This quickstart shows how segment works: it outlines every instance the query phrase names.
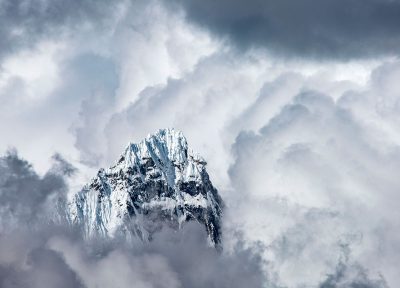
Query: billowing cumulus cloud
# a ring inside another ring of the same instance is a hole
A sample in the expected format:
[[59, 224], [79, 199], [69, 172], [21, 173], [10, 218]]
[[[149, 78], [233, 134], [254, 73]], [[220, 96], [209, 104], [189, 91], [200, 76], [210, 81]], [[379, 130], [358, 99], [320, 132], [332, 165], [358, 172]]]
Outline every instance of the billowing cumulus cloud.
[[[360, 282], [361, 287], [370, 287], [368, 283], [380, 283], [378, 287], [386, 287], [386, 281], [392, 286], [399, 281], [397, 274], [391, 267], [399, 261], [396, 236], [400, 228], [397, 220], [399, 216], [396, 207], [399, 187], [395, 177], [399, 162], [397, 114], [397, 100], [393, 99], [395, 92], [384, 93], [385, 87], [398, 72], [398, 63], [384, 65], [376, 69], [372, 75], [367, 91], [359, 92], [348, 91], [336, 101], [329, 96], [315, 91], [305, 91], [292, 94], [292, 98], [271, 118], [266, 117], [265, 125], [256, 132], [241, 132], [232, 148], [236, 159], [229, 171], [234, 188], [231, 197], [226, 199], [235, 207], [229, 212], [242, 214], [241, 218], [230, 217], [236, 227], [240, 226], [247, 235], [246, 239], [263, 240], [266, 246], [266, 259], [272, 259], [269, 263], [270, 272], [276, 270], [282, 284], [294, 287], [302, 282], [306, 285], [315, 285], [322, 275], [331, 275], [321, 287], [340, 287], [340, 277], [347, 277], [348, 271], [347, 265], [364, 268], [354, 274], [362, 276], [368, 271], [377, 276], [376, 280], [345, 280]], [[245, 113], [243, 117], [261, 117], [256, 114]], [[377, 281], [383, 275], [386, 280]], [[258, 100], [255, 105], [260, 105]]]
[[[283, 72], [264, 83], [248, 73], [247, 78], [239, 68], [244, 62], [231, 61], [226, 70], [224, 65], [214, 64], [228, 55], [218, 55], [212, 60], [199, 63], [195, 71], [181, 80], [171, 80], [165, 87], [152, 87], [142, 93], [138, 101], [112, 118], [106, 131], [112, 135], [113, 143], [125, 143], [129, 137], [138, 138], [162, 125], [174, 126], [183, 130], [207, 155], [211, 163], [216, 171], [229, 171], [227, 180], [224, 175], [213, 174], [224, 188], [221, 192], [227, 204], [225, 222], [226, 246], [234, 238], [231, 231], [242, 231], [248, 245], [261, 242], [265, 249], [262, 253], [266, 275], [278, 285], [285, 287], [317, 286], [326, 287], [345, 287], [349, 285], [364, 287], [390, 287], [399, 280], [392, 265], [398, 261], [396, 243], [398, 227], [396, 203], [398, 187], [395, 174], [398, 169], [398, 133], [396, 81], [399, 63], [385, 63], [371, 71], [367, 82], [337, 80], [335, 73], [328, 74], [318, 71], [308, 76], [305, 72]], [[248, 98], [236, 96], [237, 86], [244, 95], [249, 94]], [[247, 72], [259, 68], [247, 62]], [[218, 74], [233, 80], [221, 83]], [[208, 130], [201, 130], [204, 124]]]
[[[344, 59], [393, 55], [398, 55], [400, 2], [383, 0], [353, 1], [336, 1], [332, 0], [316, 1], [305, 0], [293, 2], [289, 1], [261, 1], [257, 0], [245, 1], [236, 0], [232, 1], [221, 0], [215, 1], [162, 1], [174, 12], [183, 10], [188, 20], [201, 26], [218, 36], [232, 41], [236, 47], [242, 49], [264, 47], [282, 56], [304, 56], [313, 58]], [[92, 30], [101, 33], [114, 28], [116, 18], [122, 18], [128, 7], [134, 7], [135, 10], [144, 12], [147, 8], [144, 1], [36, 1], [13, 1], [3, 0], [0, 4], [1, 25], [0, 34], [0, 58], [25, 48], [34, 48], [36, 43], [49, 38], [61, 39], [66, 35], [80, 33], [80, 30]]]
[[1, 233], [0, 240], [0, 287], [82, 287], [81, 282], [67, 264], [59, 253], [46, 248], [45, 244], [50, 234], [63, 230], [53, 228], [55, 223], [64, 223], [63, 213], [57, 213], [65, 208], [67, 188], [67, 178], [75, 173], [75, 168], [58, 154], [53, 155], [53, 166], [43, 177], [39, 176], [29, 163], [25, 160], [20, 158], [15, 150], [0, 158], [0, 200]]
[[398, 55], [400, 14], [400, 1], [360, 0], [343, 1], [328, 0], [320, 1], [303, 0], [294, 2], [289, 0], [279, 1], [268, 0], [268, 1], [255, 0], [247, 1], [207, 0], [205, 1], [174, 1], [185, 8], [188, 19], [205, 27], [220, 36], [232, 40], [235, 45], [240, 48], [251, 48], [264, 47], [280, 55], [306, 57], [342, 59], [391, 55]]
[[65, 201], [66, 179], [76, 170], [58, 154], [54, 156], [55, 165], [44, 177], [40, 177], [25, 160], [19, 158], [14, 152], [2, 157], [2, 178], [0, 187], [2, 220], [11, 227], [2, 225], [0, 239], [0, 287], [108, 287], [112, 286], [129, 287], [135, 282], [135, 287], [204, 287], [205, 283], [211, 287], [241, 287], [248, 285], [261, 288], [266, 279], [262, 271], [262, 260], [258, 254], [258, 250], [245, 248], [239, 244], [230, 251], [222, 254], [207, 244], [207, 235], [200, 225], [195, 224], [189, 225], [181, 233], [165, 230], [150, 243], [129, 243], [96, 239], [86, 242], [79, 233], [65, 223], [63, 219], [54, 218], [54, 214], [59, 215], [57, 209], [66, 209], [59, 206], [61, 200]]
[[0, 200], [1, 230], [6, 231], [20, 226], [33, 227], [40, 224], [41, 221], [48, 221], [48, 214], [56, 214], [59, 205], [64, 205], [67, 191], [66, 177], [72, 176], [75, 172], [75, 168], [58, 154], [53, 155], [53, 166], [43, 177], [39, 176], [29, 163], [18, 156], [15, 150], [11, 150], [4, 156], [0, 158]]
[[122, 242], [101, 248], [101, 254], [96, 256], [81, 244], [57, 237], [49, 240], [49, 247], [65, 256], [65, 260], [77, 273], [87, 287], [107, 287], [114, 285], [121, 287], [130, 287], [134, 282], [136, 287], [202, 287], [206, 285], [212, 287], [242, 287], [246, 285], [253, 287], [262, 287], [266, 280], [261, 270], [261, 260], [255, 251], [238, 246], [229, 253], [221, 254], [214, 249], [206, 245], [206, 236], [203, 230], [197, 224], [186, 226], [183, 232], [162, 231], [151, 243], [125, 246]]
[[46, 238], [37, 234], [18, 232], [7, 236], [3, 235], [0, 240], [0, 249], [1, 253], [0, 260], [0, 283], [1, 287], [59, 287], [84, 287], [78, 276], [68, 265], [61, 254], [55, 251], [48, 249], [45, 244]]
[[[113, 285], [143, 287], [263, 287], [378, 288], [397, 287], [400, 259], [399, 248], [398, 177], [400, 154], [399, 84], [400, 64], [393, 56], [398, 55], [399, 2], [395, 1], [228, 1], [117, 1], [0, 1], [0, 150], [4, 156], [0, 157], [0, 287], [108, 287]], [[93, 169], [110, 166], [130, 141], [134, 142], [164, 126], [182, 130], [192, 147], [207, 159], [211, 179], [226, 203], [223, 222], [224, 252], [220, 254], [206, 246], [202, 230], [189, 226], [180, 234], [165, 231], [151, 244], [84, 242], [77, 233], [48, 219], [56, 207], [64, 205], [68, 196], [94, 175]], [[20, 154], [4, 151], [15, 146]]]
[[[95, 166], [109, 164], [104, 143], [104, 127], [113, 113], [121, 110], [135, 100], [140, 92], [147, 87], [165, 84], [170, 77], [178, 78], [189, 72], [201, 58], [210, 54], [219, 46], [204, 31], [186, 23], [182, 13], [170, 14], [159, 1], [123, 1], [109, 5], [105, 2], [89, 1], [83, 3], [43, 1], [26, 1], [25, 6], [5, 1], [4, 12], [10, 20], [2, 26], [8, 34], [16, 24], [11, 14], [20, 9], [27, 9], [26, 18], [51, 30], [42, 29], [39, 37], [26, 40], [30, 47], [19, 46], [0, 60], [0, 95], [2, 102], [0, 109], [4, 120], [0, 126], [0, 131], [8, 140], [0, 143], [0, 150], [5, 151], [10, 145], [17, 147], [21, 154], [38, 166], [40, 172], [44, 173], [50, 166], [39, 154], [61, 152], [71, 160], [79, 158], [84, 165]], [[83, 11], [77, 14], [72, 12], [77, 10], [75, 5], [82, 6]], [[13, 42], [5, 42], [4, 48], [13, 46]], [[21, 141], [24, 137], [29, 137], [32, 142]], [[39, 16], [28, 9], [38, 9]], [[19, 36], [25, 38], [34, 33]], [[13, 122], [13, 128], [5, 124]], [[30, 129], [25, 129], [29, 122]], [[62, 14], [58, 19], [56, 13]]]
[[50, 37], [58, 38], [63, 34], [74, 33], [84, 26], [102, 25], [106, 24], [112, 14], [118, 7], [121, 1], [71, 1], [46, 1], [35, 0], [31, 1], [19, 0], [15, 1], [3, 0], [0, 3], [0, 59], [8, 55], [25, 48], [34, 48], [37, 42]]

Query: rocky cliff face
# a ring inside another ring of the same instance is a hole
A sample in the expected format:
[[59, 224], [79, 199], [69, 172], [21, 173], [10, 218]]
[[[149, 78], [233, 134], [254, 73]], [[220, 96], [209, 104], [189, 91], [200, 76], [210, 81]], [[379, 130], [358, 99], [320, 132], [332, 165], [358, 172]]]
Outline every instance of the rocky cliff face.
[[164, 129], [157, 132], [137, 144], [129, 144], [115, 165], [108, 169], [100, 169], [95, 178], [80, 191], [74, 195], [73, 199], [69, 204], [69, 217], [71, 222], [81, 227], [87, 237], [97, 236], [114, 237], [118, 235], [133, 236], [145, 241], [151, 240], [154, 233], [161, 230], [164, 224], [174, 229], [180, 229], [189, 221], [196, 221], [205, 227], [211, 244], [220, 247], [221, 239], [221, 226], [222, 201], [217, 191], [213, 186], [207, 173], [205, 160], [188, 149], [188, 144], [182, 133], [172, 129]]

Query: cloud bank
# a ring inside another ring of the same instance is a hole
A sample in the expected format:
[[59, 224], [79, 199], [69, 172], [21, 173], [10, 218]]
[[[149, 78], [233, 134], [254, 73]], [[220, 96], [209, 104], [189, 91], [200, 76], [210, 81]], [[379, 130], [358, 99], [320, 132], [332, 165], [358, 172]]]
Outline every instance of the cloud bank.
[[233, 1], [222, 0], [214, 1], [208, 0], [206, 1], [175, 1], [185, 8], [189, 20], [207, 28], [218, 36], [232, 40], [235, 46], [241, 49], [262, 47], [285, 56], [336, 59], [347, 59], [365, 57], [373, 57], [391, 55], [398, 55], [399, 37], [400, 1], [378, 1], [374, 0], [362, 1], [355, 0], [347, 1], [337, 1], [333, 0], [315, 1], [306, 0], [298, 1], [262, 1], [258, 0], [244, 1], [237, 0]]
[[[135, 280], [138, 287], [341, 287], [395, 287], [400, 281], [396, 267], [400, 265], [398, 196], [399, 144], [399, 88], [400, 64], [398, 60], [398, 1], [303, 1], [292, 3], [285, 1], [208, 1], [196, 2], [129, 1], [109, 2], [0, 1], [0, 48], [0, 125], [2, 157], [0, 161], [0, 210], [2, 229], [0, 240], [0, 282], [5, 287], [74, 287], [91, 287], [118, 282], [122, 288]], [[192, 147], [207, 159], [211, 178], [227, 205], [224, 218], [224, 255], [219, 255], [203, 246], [203, 235], [194, 226], [178, 237], [167, 232], [148, 247], [128, 247], [114, 243], [93, 243], [88, 247], [75, 232], [46, 222], [44, 216], [52, 213], [55, 202], [61, 204], [94, 174], [97, 168], [110, 166], [130, 141], [134, 142], [162, 127], [175, 127], [184, 133]], [[28, 161], [13, 153], [4, 154], [11, 145]], [[34, 222], [39, 232], [24, 228]], [[10, 232], [17, 222], [22, 230]]]
[[188, 225], [183, 232], [166, 231], [156, 236], [155, 240], [148, 244], [115, 240], [94, 239], [89, 242], [82, 239], [82, 235], [62, 219], [53, 218], [60, 208], [61, 213], [65, 207], [59, 207], [66, 202], [65, 187], [66, 180], [62, 177], [69, 177], [74, 172], [74, 168], [57, 154], [53, 157], [56, 162], [53, 168], [43, 177], [38, 176], [29, 164], [13, 152], [1, 158], [3, 177], [0, 182], [1, 210], [1, 220], [9, 226], [2, 225], [0, 239], [0, 287], [129, 287], [134, 283], [135, 287], [204, 287], [205, 284], [211, 287], [242, 287], [247, 284], [253, 287], [263, 287], [265, 279], [261, 266], [262, 261], [257, 252], [238, 244], [233, 250], [223, 255], [207, 244], [207, 235], [199, 224]]

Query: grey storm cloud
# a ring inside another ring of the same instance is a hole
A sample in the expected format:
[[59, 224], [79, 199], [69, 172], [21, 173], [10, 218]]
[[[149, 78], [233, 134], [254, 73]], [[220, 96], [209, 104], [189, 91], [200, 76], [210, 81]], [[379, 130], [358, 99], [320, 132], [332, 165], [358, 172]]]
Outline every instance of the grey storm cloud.
[[231, 1], [227, 0], [183, 1], [177, 0], [177, 2], [184, 7], [188, 19], [203, 26], [218, 35], [230, 39], [238, 48], [263, 47], [282, 55], [314, 57], [319, 58], [339, 58], [343, 59], [392, 55], [398, 55], [398, 48], [400, 44], [400, 2], [396, 0], [391, 1], [387, 0], [327, 0], [319, 1], [307, 0], [293, 1], [255, 0], [245, 1], [237, 0]]
[[75, 172], [75, 168], [69, 163], [63, 159], [61, 155], [57, 154], [53, 155], [53, 167], [42, 177], [38, 175], [27, 161], [19, 157], [16, 151], [9, 151], [6, 155], [0, 158], [0, 213], [2, 230], [6, 230], [8, 226], [21, 225], [36, 225], [38, 220], [42, 215], [43, 211], [47, 211], [46, 203], [52, 198], [59, 204], [65, 196], [67, 189], [65, 180], [65, 176], [70, 176]]
[[18, 287], [83, 287], [77, 276], [66, 263], [62, 255], [46, 247], [46, 243], [51, 235], [64, 235], [72, 233], [64, 227], [55, 227], [57, 220], [54, 216], [58, 208], [64, 209], [67, 189], [66, 178], [72, 176], [77, 170], [59, 154], [55, 154], [52, 158], [54, 164], [44, 176], [38, 175], [29, 162], [19, 157], [16, 150], [12, 150], [0, 158], [0, 265], [0, 286], [5, 288]]
[[[396, 0], [349, 0], [325, 0], [321, 1], [303, 0], [294, 2], [289, 0], [278, 1], [270, 0], [265, 1], [257, 0], [246, 1], [236, 0], [232, 1], [224, 0], [186, 1], [176, 0], [172, 2], [160, 1], [173, 8], [182, 7], [186, 13], [187, 18], [219, 36], [230, 39], [235, 46], [241, 49], [256, 47], [264, 47], [282, 56], [294, 56], [318, 58], [341, 59], [397, 55], [400, 42], [400, 2]], [[0, 5], [0, 57], [16, 51], [21, 48], [32, 47], [39, 40], [78, 30], [89, 23], [100, 30], [113, 17], [120, 1], [75, 1], [21, 1], [1, 0]]]
[[5, 288], [34, 287], [50, 288], [51, 287], [84, 287], [77, 275], [68, 265], [61, 254], [46, 247], [44, 239], [37, 234], [25, 233], [11, 234], [13, 235], [2, 236], [0, 240], [0, 250], [2, 254], [0, 257], [0, 286]]
[[335, 273], [328, 275], [327, 279], [322, 283], [320, 284], [319, 288], [374, 288], [387, 288], [388, 286], [383, 278], [377, 279], [370, 279], [366, 270], [361, 267], [357, 265], [349, 266], [341, 262], [336, 268]]
[[72, 242], [65, 238], [55, 238], [51, 240], [49, 246], [63, 255], [70, 267], [74, 269], [87, 287], [108, 287], [112, 286], [129, 287], [135, 282], [135, 287], [189, 287], [193, 288], [202, 287], [263, 287], [266, 280], [262, 270], [262, 261], [258, 254], [258, 249], [247, 249], [239, 244], [230, 252], [221, 254], [207, 244], [206, 235], [199, 225], [189, 223], [183, 230], [176, 232], [166, 229], [157, 234], [154, 240], [149, 243], [129, 243], [119, 242], [109, 243], [105, 245], [91, 244], [91, 249], [87, 249], [82, 242]]
[[65, 178], [75, 173], [76, 169], [58, 154], [53, 156], [54, 165], [43, 177], [39, 176], [28, 162], [20, 158], [14, 150], [0, 158], [0, 209], [2, 221], [14, 222], [11, 230], [0, 226], [0, 286], [5, 288], [36, 287], [40, 288], [55, 287], [128, 287], [132, 286], [144, 288], [163, 287], [173, 288], [186, 287], [245, 287], [263, 287], [266, 280], [262, 270], [263, 261], [259, 255], [260, 247], [247, 248], [240, 242], [229, 251], [222, 253], [207, 244], [207, 235], [200, 225], [188, 223], [184, 230], [177, 232], [165, 229], [150, 243], [126, 242], [120, 239], [111, 240], [99, 239], [84, 240], [79, 232], [65, 222], [47, 221], [53, 217], [52, 209], [45, 209], [44, 204], [57, 206], [57, 198], [52, 196], [59, 194], [64, 198], [67, 187]]
[[[33, 161], [34, 167], [13, 151], [0, 158], [0, 287], [131, 287], [133, 282], [136, 287], [266, 287], [379, 288], [394, 287], [398, 283], [399, 249], [398, 177], [400, 153], [399, 148], [399, 62], [382, 63], [377, 67], [361, 61], [361, 67], [334, 62], [312, 62], [293, 63], [284, 59], [282, 67], [263, 58], [266, 54], [238, 53], [233, 49], [263, 48], [286, 57], [312, 57], [320, 59], [378, 58], [382, 56], [398, 55], [400, 16], [398, 0], [248, 1], [174, 1], [182, 10], [164, 8], [165, 1], [122, 2], [120, 13], [115, 13], [119, 1], [22, 1], [0, 0], [0, 62], [19, 51], [35, 52], [41, 41], [56, 42], [66, 34], [76, 36], [62, 39], [54, 54], [43, 51], [57, 68], [59, 79], [50, 90], [28, 88], [39, 81], [31, 75], [8, 78], [6, 64], [1, 95], [3, 147], [16, 144], [21, 154]], [[206, 246], [205, 232], [189, 225], [180, 234], [163, 231], [152, 243], [130, 246], [125, 243], [86, 242], [76, 233], [60, 223], [49, 223], [58, 207], [65, 205], [69, 182], [78, 171], [59, 154], [53, 155], [53, 165], [48, 171], [36, 170], [56, 148], [80, 167], [79, 176], [86, 176], [83, 166], [108, 166], [129, 141], [135, 141], [164, 125], [181, 129], [193, 145], [209, 161], [210, 173], [227, 205], [224, 221], [224, 252], [220, 254]], [[29, 75], [42, 72], [22, 65]], [[52, 82], [46, 78], [54, 72], [43, 72], [42, 83]], [[24, 58], [14, 57], [24, 64]]]
[[266, 280], [262, 270], [262, 262], [256, 249], [247, 249], [239, 245], [230, 253], [221, 254], [211, 247], [207, 246], [206, 235], [198, 225], [188, 225], [183, 232], [175, 232], [168, 230], [164, 230], [150, 243], [129, 243], [117, 241], [106, 241], [97, 239], [87, 242], [65, 227], [43, 226], [35, 231], [19, 230], [9, 234], [3, 234], [0, 238], [0, 287], [96, 287], [100, 288], [113, 287], [140, 287], [144, 288], [157, 287], [173, 288], [188, 287], [243, 287], [247, 285], [251, 287], [263, 287]]
[[90, 0], [80, 1], [66, 1], [58, 0], [54, 1], [28, 0], [0, 0], [0, 58], [16, 52], [22, 48], [32, 48], [37, 41], [51, 37], [57, 37], [61, 34], [66, 33], [70, 33], [72, 29], [79, 29], [85, 23], [95, 22], [97, 26], [107, 20], [114, 8], [121, 1], [94, 1]]

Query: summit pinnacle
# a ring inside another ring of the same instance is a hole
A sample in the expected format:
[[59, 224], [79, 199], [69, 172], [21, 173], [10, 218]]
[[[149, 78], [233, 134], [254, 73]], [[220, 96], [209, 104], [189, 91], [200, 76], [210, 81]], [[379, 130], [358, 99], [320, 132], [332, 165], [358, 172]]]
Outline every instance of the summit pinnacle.
[[162, 129], [136, 144], [130, 143], [115, 164], [108, 169], [100, 169], [96, 177], [81, 190], [75, 194], [69, 205], [69, 217], [71, 222], [80, 226], [86, 237], [97, 236], [114, 237], [118, 235], [126, 235], [135, 236], [144, 241], [148, 241], [152, 239], [154, 233], [161, 230], [164, 224], [176, 230], [180, 229], [189, 221], [195, 221], [204, 226], [211, 244], [218, 247], [221, 242], [221, 227], [222, 201], [217, 191], [213, 186], [206, 170], [206, 161], [201, 157], [190, 150], [186, 140], [182, 133], [173, 129]]

